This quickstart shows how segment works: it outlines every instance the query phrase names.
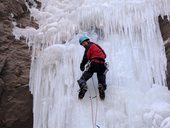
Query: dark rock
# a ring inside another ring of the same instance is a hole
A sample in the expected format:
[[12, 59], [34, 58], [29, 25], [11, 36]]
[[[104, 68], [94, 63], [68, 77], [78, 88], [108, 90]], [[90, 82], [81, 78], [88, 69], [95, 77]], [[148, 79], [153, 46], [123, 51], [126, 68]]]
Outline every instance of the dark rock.
[[170, 22], [168, 21], [167, 16], [165, 16], [163, 17], [159, 16], [159, 21], [160, 29], [162, 34], [163, 40], [168, 40], [166, 39], [170, 38]]
[[[161, 17], [162, 16], [157, 17], [159, 18], [159, 23], [162, 36], [162, 37], [164, 41], [168, 39], [169, 37], [170, 39], [170, 21], [168, 21], [167, 16]], [[169, 91], [170, 89], [170, 41], [165, 44], [165, 48], [167, 60], [167, 84]]]
[[1, 73], [3, 68], [4, 68], [7, 57], [4, 57], [0, 56], [0, 75]]
[[17, 20], [17, 25], [15, 26], [22, 28], [28, 27], [27, 26], [36, 28], [37, 29], [38, 28], [38, 24], [34, 22], [36, 21], [33, 20], [33, 18], [31, 18], [27, 15], [23, 18], [21, 18]]
[[4, 90], [3, 89], [4, 82], [0, 77], [0, 104], [1, 102], [1, 98]]
[[38, 28], [38, 26], [33, 19], [29, 18], [29, 11], [25, 4], [25, 0], [0, 0], [0, 128], [33, 128], [33, 118], [32, 105], [33, 99], [28, 87], [29, 79], [29, 74], [31, 59], [31, 54], [25, 41], [24, 38], [21, 40], [16, 40], [14, 35], [12, 33], [13, 26], [12, 22], [15, 21], [19, 27], [23, 27], [24, 28], [28, 26]]

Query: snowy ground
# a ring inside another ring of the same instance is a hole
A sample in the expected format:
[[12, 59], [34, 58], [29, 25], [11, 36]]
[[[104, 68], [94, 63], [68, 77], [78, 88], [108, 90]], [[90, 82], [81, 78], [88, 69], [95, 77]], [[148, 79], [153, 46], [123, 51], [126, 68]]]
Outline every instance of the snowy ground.
[[[42, 6], [40, 11], [34, 8], [31, 9], [31, 14], [38, 20], [40, 27], [38, 30], [31, 28], [22, 29], [16, 28], [13, 31], [17, 38], [22, 35], [26, 36], [28, 40], [28, 45], [33, 48], [33, 53], [30, 77], [30, 89], [34, 97], [34, 128], [170, 128], [170, 94], [168, 90], [165, 86], [166, 84], [165, 79], [166, 61], [163, 43], [159, 29], [157, 18], [158, 14], [170, 14], [169, 10], [170, 0], [150, 0], [149, 2], [145, 0], [88, 0], [41, 0]], [[83, 100], [77, 100], [78, 89], [77, 81], [81, 75], [79, 67], [83, 54], [84, 50], [78, 43], [78, 39], [81, 35], [88, 35], [92, 41], [96, 42], [103, 47], [107, 55], [107, 62], [109, 62], [109, 71], [107, 74], [107, 81], [108, 87], [106, 91], [106, 98], [103, 102], [98, 98], [97, 82], [95, 74], [88, 82], [88, 91]]]

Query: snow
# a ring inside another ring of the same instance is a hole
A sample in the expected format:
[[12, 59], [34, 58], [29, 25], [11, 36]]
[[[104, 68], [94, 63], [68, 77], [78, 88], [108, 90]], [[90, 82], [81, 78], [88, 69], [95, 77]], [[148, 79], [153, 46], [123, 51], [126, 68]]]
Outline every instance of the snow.
[[[163, 41], [160, 33], [158, 21], [158, 14], [170, 14], [169, 6], [170, 2], [169, 0], [98, 0], [41, 0], [42, 6], [40, 10], [33, 8], [30, 9], [31, 13], [39, 23], [39, 29], [28, 28], [22, 29], [15, 27], [13, 31], [17, 39], [21, 36], [25, 36], [28, 44], [33, 50], [30, 77], [30, 89], [34, 98], [34, 128], [120, 128], [170, 128], [170, 94], [166, 86], [166, 59]], [[78, 100], [77, 96], [79, 88], [77, 82], [81, 75], [79, 67], [83, 54], [84, 50], [79, 44], [78, 40], [81, 35], [85, 35], [89, 36], [91, 40], [101, 45], [107, 55], [107, 62], [109, 62], [109, 71], [107, 74], [107, 83], [108, 87], [106, 91], [106, 99], [102, 102], [98, 96], [96, 74], [88, 82], [88, 91], [83, 100]]]

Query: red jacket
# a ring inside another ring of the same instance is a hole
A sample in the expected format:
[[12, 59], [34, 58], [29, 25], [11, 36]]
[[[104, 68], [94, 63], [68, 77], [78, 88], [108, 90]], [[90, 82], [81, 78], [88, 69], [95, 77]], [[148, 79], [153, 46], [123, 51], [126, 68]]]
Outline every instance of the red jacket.
[[88, 61], [88, 60], [93, 61], [97, 63], [103, 62], [104, 64], [106, 56], [106, 55], [103, 49], [98, 45], [92, 42], [88, 42], [90, 43], [86, 46], [85, 47], [86, 50], [85, 50], [82, 62], [81, 63], [80, 68], [83, 68]]
[[102, 48], [98, 45], [93, 43], [92, 45], [91, 43], [91, 45], [88, 49], [86, 53], [87, 57], [88, 60], [92, 60], [96, 58], [99, 58], [104, 60], [106, 57], [106, 55]]

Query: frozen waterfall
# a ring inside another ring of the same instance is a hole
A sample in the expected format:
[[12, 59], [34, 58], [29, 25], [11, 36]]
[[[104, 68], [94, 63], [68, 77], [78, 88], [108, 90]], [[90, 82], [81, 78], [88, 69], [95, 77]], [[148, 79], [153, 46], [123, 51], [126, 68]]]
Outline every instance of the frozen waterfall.
[[[170, 0], [41, 0], [42, 4], [41, 9], [31, 8], [31, 15], [39, 22], [39, 29], [36, 30], [32, 28], [21, 29], [16, 27], [13, 31], [17, 39], [21, 36], [26, 36], [28, 45], [33, 48], [32, 61], [30, 76], [30, 89], [33, 95], [34, 101], [34, 128], [170, 128], [170, 94], [166, 86], [166, 60], [163, 42], [159, 28], [158, 19], [158, 15], [170, 15]], [[102, 102], [98, 97], [97, 82], [95, 74], [88, 82], [88, 91], [83, 100], [78, 100], [78, 86], [77, 81], [82, 73], [79, 68], [80, 63], [83, 55], [84, 49], [79, 45], [78, 40], [81, 34], [89, 36], [91, 40], [101, 45], [106, 52], [107, 56], [107, 62], [109, 62], [109, 71], [107, 74], [107, 83], [106, 98]]]

